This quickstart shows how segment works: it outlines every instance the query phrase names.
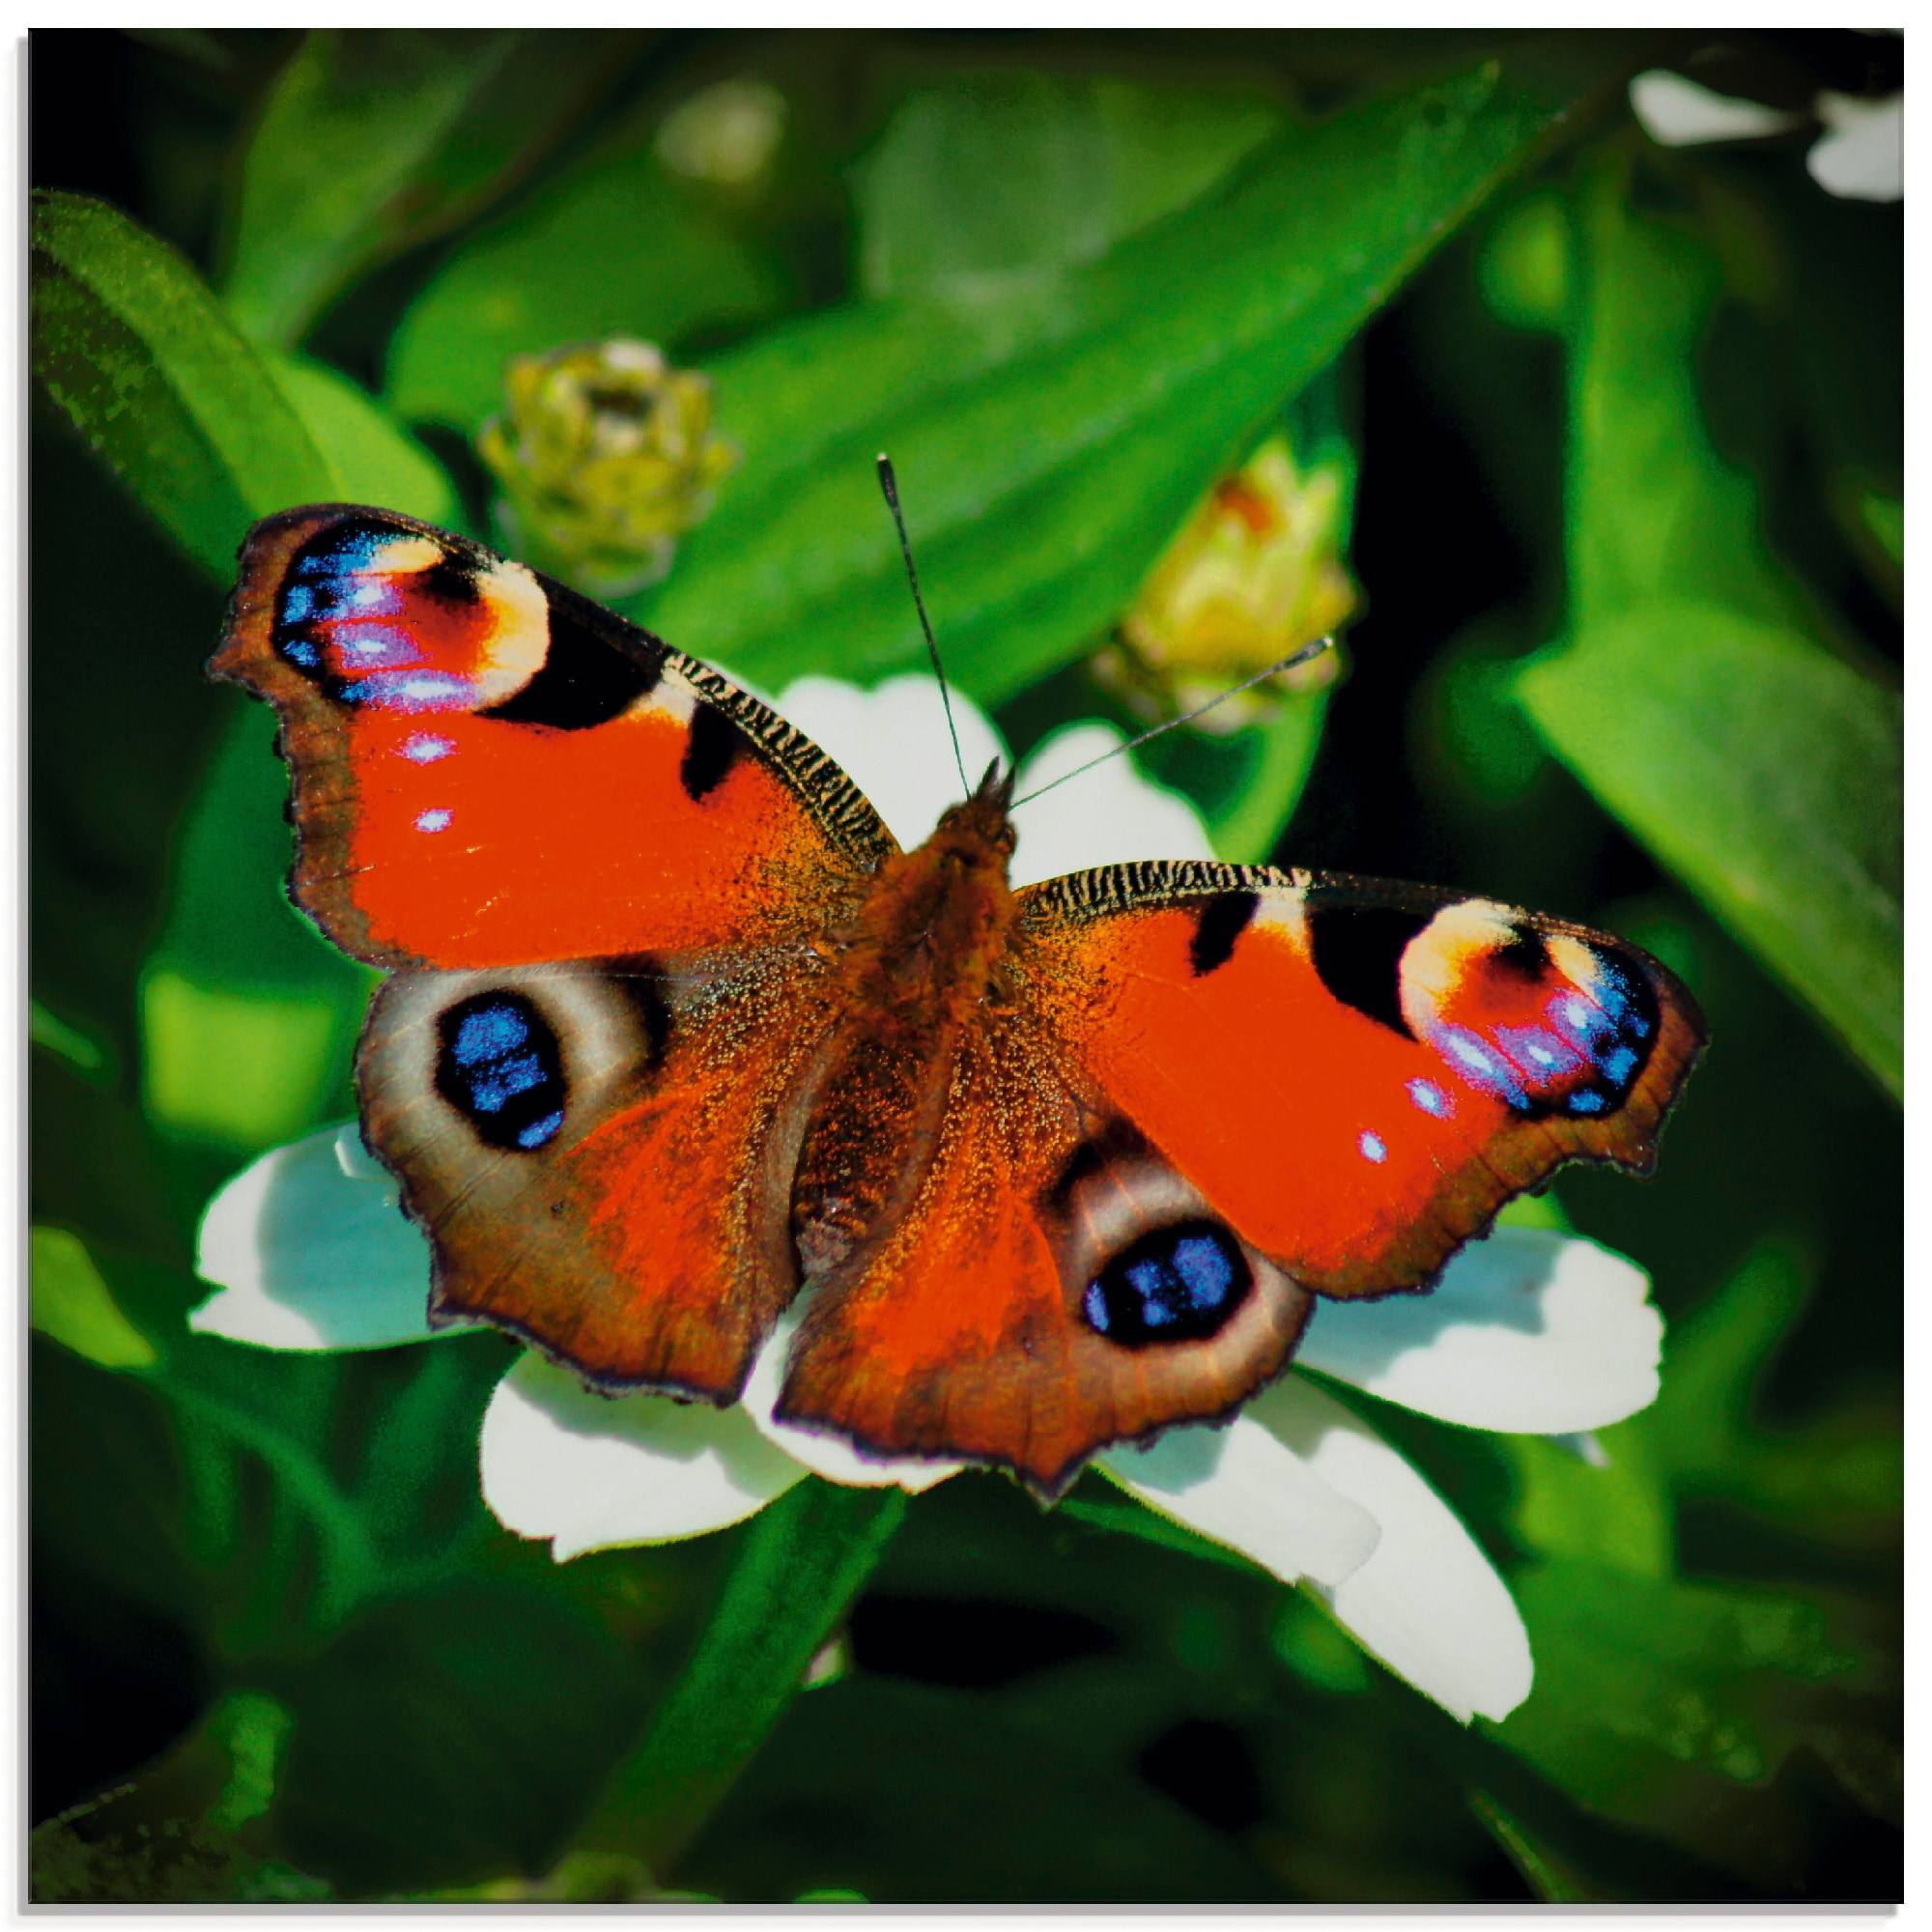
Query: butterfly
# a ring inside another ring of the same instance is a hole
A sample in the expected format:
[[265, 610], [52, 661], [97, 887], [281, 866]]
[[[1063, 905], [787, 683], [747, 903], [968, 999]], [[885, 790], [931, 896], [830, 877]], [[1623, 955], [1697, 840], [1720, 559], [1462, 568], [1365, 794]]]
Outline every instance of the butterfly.
[[355, 1062], [364, 1134], [433, 1245], [432, 1324], [482, 1321], [528, 1342], [607, 1394], [647, 1389], [729, 1405], [786, 1312], [800, 1303], [777, 1415], [885, 1458], [949, 1458], [1004, 1468], [1051, 1500], [1101, 1447], [1231, 1412], [1288, 1366], [1316, 1300], [1422, 1290], [1508, 1200], [1576, 1160], [1650, 1172], [1659, 1131], [1703, 1044], [1701, 1017], [1678, 980], [1636, 947], [1577, 924], [1427, 887], [1206, 861], [1121, 864], [1011, 890], [1011, 774], [997, 766], [909, 852], [828, 754], [731, 679], [554, 581], [469, 541], [382, 509], [322, 504], [268, 518], [249, 533], [213, 673], [275, 706], [298, 840], [290, 895], [341, 949], [389, 974], [369, 1009]]

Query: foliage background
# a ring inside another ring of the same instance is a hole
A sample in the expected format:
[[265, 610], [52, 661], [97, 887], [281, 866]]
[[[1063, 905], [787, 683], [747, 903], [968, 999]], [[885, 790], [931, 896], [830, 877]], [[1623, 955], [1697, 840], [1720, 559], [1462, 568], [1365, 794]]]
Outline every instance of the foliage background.
[[[1672, 36], [183, 32], [36, 34], [33, 158], [36, 205], [33, 570], [34, 1818], [48, 1821], [133, 1779], [133, 1790], [36, 1838], [43, 1898], [504, 1895], [547, 1872], [694, 1638], [737, 1534], [555, 1565], [497, 1528], [475, 1495], [474, 1425], [510, 1345], [488, 1335], [349, 1358], [270, 1356], [184, 1331], [198, 1208], [253, 1152], [348, 1111], [347, 1062], [368, 977], [328, 952], [279, 897], [288, 841], [267, 712], [203, 681], [236, 542], [254, 515], [315, 497], [374, 499], [488, 534], [485, 481], [469, 445], [511, 353], [622, 328], [711, 371], [744, 465], [665, 584], [628, 606], [675, 641], [774, 686], [810, 668], [864, 678], [909, 663], [916, 640], [867, 459], [894, 450], [949, 661], [1021, 749], [1060, 718], [1106, 709], [1080, 667], [1196, 497], [1275, 421], [1342, 448], [1356, 481], [1349, 561], [1366, 595], [1341, 688], [1236, 741], [1165, 740], [1152, 765], [1200, 798], [1230, 853], [1445, 883], [1624, 930], [1671, 961], [1704, 1003], [1714, 1038], [1649, 1185], [1565, 1175], [1550, 1210], [1640, 1259], [1671, 1323], [1662, 1401], [1604, 1437], [1611, 1465], [1376, 1409], [1511, 1577], [1537, 1652], [1537, 1690], [1507, 1722], [1463, 1730], [1341, 1640], [1311, 1604], [1243, 1567], [1175, 1548], [1100, 1486], [1043, 1515], [1004, 1480], [969, 1475], [919, 1499], [851, 1617], [845, 1674], [803, 1695], [665, 1884], [741, 1902], [829, 1891], [887, 1900], [1886, 1899], [1898, 1897], [1900, 209], [1829, 198], [1804, 172], [1810, 133], [1666, 154], [1630, 120], [1628, 76], [1664, 62], [1779, 104], [1896, 84], [1896, 49], [1853, 33], [1727, 35], [1721, 59]], [[693, 180], [661, 157], [665, 117], [707, 85], [749, 75], [783, 96], [783, 141], [751, 183]]]

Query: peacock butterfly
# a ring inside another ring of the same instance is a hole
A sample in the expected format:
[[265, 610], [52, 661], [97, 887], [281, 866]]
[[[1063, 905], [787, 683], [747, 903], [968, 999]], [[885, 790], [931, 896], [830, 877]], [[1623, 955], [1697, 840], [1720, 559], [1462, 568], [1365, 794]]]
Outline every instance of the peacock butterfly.
[[605, 1392], [652, 1389], [730, 1404], [787, 1306], [809, 1289], [777, 1412], [883, 1457], [949, 1457], [1005, 1467], [1050, 1498], [1104, 1445], [1228, 1411], [1287, 1367], [1316, 1297], [1417, 1291], [1514, 1196], [1579, 1159], [1648, 1172], [1659, 1129], [1703, 1042], [1696, 1007], [1666, 969], [1629, 944], [1565, 922], [1419, 886], [1199, 861], [1118, 865], [1010, 890], [1010, 775], [996, 768], [909, 853], [828, 755], [731, 680], [541, 574], [392, 512], [323, 504], [270, 517], [249, 533], [214, 673], [273, 703], [294, 779], [295, 899], [341, 948], [391, 974], [371, 1005], [355, 1065], [365, 1132], [435, 1249], [432, 1321], [484, 1321], [526, 1339]]

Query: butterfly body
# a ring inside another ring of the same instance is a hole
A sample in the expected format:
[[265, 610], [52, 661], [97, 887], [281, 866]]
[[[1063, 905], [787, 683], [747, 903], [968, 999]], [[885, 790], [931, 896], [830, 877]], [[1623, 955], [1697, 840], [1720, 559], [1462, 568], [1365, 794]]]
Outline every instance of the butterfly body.
[[434, 1320], [485, 1320], [537, 1344], [596, 1386], [736, 1400], [762, 1347], [785, 1347], [779, 1414], [884, 1457], [953, 1457], [1009, 1468], [1044, 1497], [1059, 1493], [1098, 1447], [1229, 1411], [1288, 1363], [1317, 1296], [1416, 1291], [1511, 1197], [1574, 1158], [1642, 1170], [1702, 1037], [1689, 995], [1636, 949], [1575, 925], [1435, 890], [1200, 862], [1117, 866], [1014, 889], [1009, 778], [995, 772], [907, 852], [826, 754], [720, 673], [515, 563], [386, 512], [325, 505], [270, 520], [251, 535], [216, 669], [276, 703], [295, 778], [296, 898], [340, 945], [392, 973], [372, 1006], [357, 1062], [365, 1131], [435, 1248]]

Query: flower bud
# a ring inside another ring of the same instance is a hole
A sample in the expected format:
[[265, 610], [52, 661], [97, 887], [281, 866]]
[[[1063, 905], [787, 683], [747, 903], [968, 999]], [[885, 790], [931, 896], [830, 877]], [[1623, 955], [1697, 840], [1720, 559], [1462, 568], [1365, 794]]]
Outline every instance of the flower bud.
[[667, 574], [679, 537], [710, 513], [715, 486], [737, 463], [737, 451], [711, 432], [713, 402], [709, 380], [699, 373], [670, 369], [655, 345], [620, 337], [511, 359], [506, 374], [506, 407], [478, 433], [477, 450], [503, 491], [497, 510], [509, 547], [593, 596], [610, 599], [630, 595]]
[[[1345, 480], [1340, 466], [1320, 464], [1298, 472], [1287, 439], [1277, 436], [1264, 442], [1241, 469], [1218, 481], [1180, 529], [1149, 576], [1111, 642], [1091, 661], [1096, 679], [1152, 724], [1204, 704], [1293, 650], [1329, 634], [1354, 608], [1357, 592], [1340, 557]], [[1199, 722], [1203, 728], [1228, 733], [1270, 716], [1284, 695], [1320, 689], [1337, 675], [1337, 654], [1331, 650], [1221, 703]]]

